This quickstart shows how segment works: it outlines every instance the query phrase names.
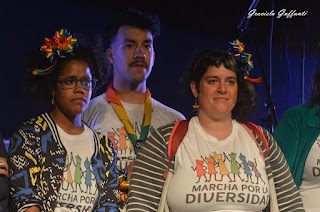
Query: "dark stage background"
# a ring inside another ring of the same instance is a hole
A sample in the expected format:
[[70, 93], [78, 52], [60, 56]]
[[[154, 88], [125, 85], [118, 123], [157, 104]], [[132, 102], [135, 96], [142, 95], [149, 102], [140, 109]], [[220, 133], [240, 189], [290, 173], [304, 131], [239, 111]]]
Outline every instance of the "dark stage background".
[[[105, 23], [122, 9], [126, 7], [132, 7], [151, 11], [160, 15], [161, 19], [161, 35], [155, 40], [156, 62], [151, 75], [148, 81], [148, 85], [154, 98], [180, 111], [189, 119], [192, 115], [193, 98], [190, 92], [187, 96], [183, 96], [178, 93], [179, 79], [183, 73], [187, 63], [197, 48], [228, 48], [228, 42], [236, 37], [235, 31], [241, 20], [252, 3], [248, 0], [236, 1], [210, 1], [200, 0], [187, 3], [183, 1], [179, 2], [119, 1], [112, 3], [106, 0], [86, 1], [58, 0], [44, 1], [34, 0], [32, 1], [10, 1], [1, 2], [1, 19], [0, 52], [1, 58], [0, 109], [0, 130], [5, 138], [9, 139], [22, 122], [49, 109], [48, 105], [42, 106], [32, 103], [22, 89], [24, 69], [21, 63], [22, 57], [32, 50], [39, 49], [43, 42], [45, 37], [51, 37], [55, 31], [65, 27], [72, 32], [84, 33], [91, 36], [103, 32]], [[259, 106], [252, 116], [250, 120], [271, 130], [270, 125], [262, 119], [267, 119], [271, 111], [264, 105], [269, 101], [268, 94], [270, 90], [271, 99], [275, 106], [276, 115], [279, 120], [284, 112], [289, 108], [308, 101], [314, 70], [320, 66], [320, 56], [318, 44], [320, 40], [320, 15], [318, 11], [320, 4], [315, 1], [295, 1], [283, 0], [279, 1], [261, 0], [256, 7], [258, 12], [270, 12], [273, 8], [276, 16], [258, 17], [252, 17], [248, 29], [244, 31], [241, 41], [246, 44], [245, 51], [251, 53], [254, 66], [253, 76], [261, 76], [265, 73], [264, 84], [255, 84], [259, 97]], [[292, 10], [299, 12], [308, 11], [305, 17], [277, 18], [277, 14], [281, 9]], [[104, 91], [104, 88], [98, 91], [97, 95]]]

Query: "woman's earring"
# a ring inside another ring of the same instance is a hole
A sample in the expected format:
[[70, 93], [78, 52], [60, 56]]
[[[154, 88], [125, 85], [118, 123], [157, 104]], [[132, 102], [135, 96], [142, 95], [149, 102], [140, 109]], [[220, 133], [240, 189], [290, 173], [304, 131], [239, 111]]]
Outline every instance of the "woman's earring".
[[54, 101], [54, 96], [52, 96], [51, 103], [53, 106], [55, 102]]
[[195, 98], [195, 103], [196, 104], [192, 105], [193, 111], [196, 115], [197, 114], [199, 106], [198, 103], [198, 98]]

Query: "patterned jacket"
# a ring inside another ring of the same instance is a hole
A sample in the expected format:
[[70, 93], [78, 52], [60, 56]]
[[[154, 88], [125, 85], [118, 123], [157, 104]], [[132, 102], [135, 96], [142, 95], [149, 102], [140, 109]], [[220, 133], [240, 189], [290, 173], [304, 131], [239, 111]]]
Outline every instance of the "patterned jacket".
[[[61, 141], [55, 124], [49, 114], [45, 113], [24, 123], [20, 129], [14, 134], [10, 142], [9, 153], [10, 184], [11, 204], [11, 211], [21, 211], [36, 204], [43, 211], [54, 211], [61, 184], [67, 153]], [[111, 142], [102, 134], [93, 131], [95, 145], [94, 146], [94, 153], [91, 159], [91, 163], [94, 175], [96, 179], [99, 193], [96, 203], [94, 207], [95, 211], [118, 211], [118, 204], [120, 195], [119, 186], [119, 179], [116, 167], [116, 156]]]
[[[157, 129], [147, 140], [139, 152], [132, 173], [130, 189], [128, 197], [128, 212], [143, 211], [168, 211], [167, 198], [167, 194], [170, 183], [170, 179], [174, 173], [174, 161], [173, 159], [170, 165], [170, 170], [165, 181], [162, 176], [166, 171], [169, 164], [168, 155], [168, 145], [169, 139], [175, 125], [175, 122]], [[282, 152], [280, 148], [268, 131], [262, 128], [262, 130], [267, 140], [270, 152], [268, 154], [264, 145], [257, 135], [253, 132], [265, 159], [267, 176], [268, 176], [270, 196], [270, 201], [268, 206], [264, 211], [264, 212], [272, 210], [272, 212], [281, 211], [300, 212], [304, 211], [303, 204], [298, 190], [294, 182], [287, 164]]]

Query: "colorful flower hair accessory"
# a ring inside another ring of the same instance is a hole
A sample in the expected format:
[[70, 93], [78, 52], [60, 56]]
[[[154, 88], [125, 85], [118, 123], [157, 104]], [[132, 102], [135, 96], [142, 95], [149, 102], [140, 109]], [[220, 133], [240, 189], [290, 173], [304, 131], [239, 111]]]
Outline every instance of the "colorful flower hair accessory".
[[58, 60], [58, 58], [65, 58], [67, 53], [68, 54], [73, 53], [73, 50], [77, 43], [77, 39], [72, 37], [69, 32], [65, 29], [61, 29], [60, 31], [56, 31], [55, 35], [50, 39], [51, 38], [45, 38], [45, 43], [41, 46], [40, 50], [46, 53], [46, 58], [49, 58], [53, 64], [49, 67], [45, 69], [36, 69], [31, 73], [34, 75], [45, 75], [50, 73], [53, 69]]
[[248, 53], [244, 52], [245, 47], [246, 46], [242, 43], [237, 39], [232, 42], [229, 42], [231, 46], [230, 47], [230, 51], [236, 60], [240, 62], [241, 64], [241, 68], [245, 76], [243, 78], [251, 82], [257, 83], [261, 83], [262, 81], [261, 77], [255, 79], [250, 77], [249, 78], [250, 72], [253, 68], [253, 63], [251, 60], [252, 55]]

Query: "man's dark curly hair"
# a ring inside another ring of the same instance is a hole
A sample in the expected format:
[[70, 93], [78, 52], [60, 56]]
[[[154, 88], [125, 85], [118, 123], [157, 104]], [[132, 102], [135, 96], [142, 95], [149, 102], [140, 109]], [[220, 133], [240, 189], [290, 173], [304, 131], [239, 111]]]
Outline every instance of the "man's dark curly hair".
[[113, 20], [105, 26], [105, 34], [104, 36], [106, 49], [110, 47], [110, 45], [114, 40], [114, 39], [117, 34], [120, 27], [125, 26], [131, 26], [144, 30], [150, 31], [153, 37], [154, 38], [159, 35], [160, 35], [160, 20], [158, 16], [158, 15], [145, 11], [141, 11], [134, 9], [129, 8], [131, 9], [126, 10], [119, 14], [117, 18]]
[[[65, 58], [59, 57], [55, 57], [58, 61], [49, 74], [45, 75], [33, 75], [32, 72], [36, 69], [44, 69], [49, 67], [53, 64], [50, 59], [46, 58], [45, 53], [39, 50], [35, 50], [29, 53], [24, 59], [24, 63], [26, 70], [24, 82], [24, 88], [26, 92], [30, 94], [34, 97], [38, 97], [44, 102], [50, 102], [52, 98], [52, 91], [56, 85], [56, 79], [67, 64], [75, 60], [79, 61], [83, 61], [87, 63], [90, 69], [93, 78], [98, 79], [97, 85], [94, 91], [99, 89], [103, 85], [100, 81], [100, 79], [105, 79], [107, 74], [106, 59], [101, 47], [99, 48], [100, 44], [94, 43], [89, 43], [89, 41], [83, 34], [75, 36], [73, 33], [73, 37], [78, 38], [78, 45], [73, 48], [72, 54], [68, 53], [65, 54]], [[95, 39], [99, 39], [98, 37]]]
[[181, 80], [181, 84], [184, 91], [190, 90], [190, 85], [193, 80], [196, 84], [197, 91], [200, 92], [199, 87], [200, 81], [202, 77], [206, 72], [209, 66], [219, 67], [223, 64], [227, 69], [234, 71], [237, 75], [238, 91], [237, 102], [235, 106], [232, 111], [232, 115], [236, 116], [237, 120], [241, 121], [245, 120], [256, 106], [257, 98], [255, 90], [253, 85], [249, 82], [243, 78], [243, 74], [239, 66], [241, 65], [235, 60], [233, 56], [229, 51], [221, 50], [213, 50], [215, 51], [205, 49], [198, 51], [188, 65], [187, 70]]

